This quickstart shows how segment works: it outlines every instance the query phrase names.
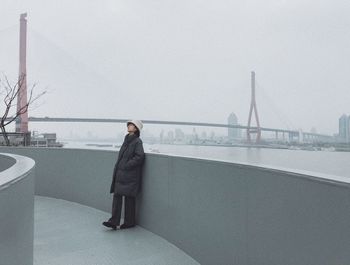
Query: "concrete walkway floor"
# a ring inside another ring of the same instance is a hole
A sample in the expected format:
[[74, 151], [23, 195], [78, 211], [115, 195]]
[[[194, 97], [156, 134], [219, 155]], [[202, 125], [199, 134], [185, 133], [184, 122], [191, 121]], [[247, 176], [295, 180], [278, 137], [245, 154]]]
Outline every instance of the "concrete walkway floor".
[[162, 238], [138, 226], [131, 229], [113, 231], [102, 226], [101, 223], [109, 218], [109, 214], [99, 210], [68, 201], [45, 197], [35, 196], [34, 265], [149, 265], [198, 265], [199, 263], [175, 246]]

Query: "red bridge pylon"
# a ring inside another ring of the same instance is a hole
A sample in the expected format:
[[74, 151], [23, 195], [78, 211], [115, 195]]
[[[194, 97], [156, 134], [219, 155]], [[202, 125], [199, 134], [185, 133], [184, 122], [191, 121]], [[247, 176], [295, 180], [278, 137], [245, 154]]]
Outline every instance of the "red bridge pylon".
[[[27, 15], [28, 14], [24, 13], [20, 15], [20, 32], [19, 55], [19, 76], [18, 78], [19, 92], [17, 96], [17, 113], [26, 106], [27, 102], [27, 71], [26, 66], [27, 32]], [[22, 114], [17, 118], [16, 123], [16, 132], [28, 133], [28, 110]]]

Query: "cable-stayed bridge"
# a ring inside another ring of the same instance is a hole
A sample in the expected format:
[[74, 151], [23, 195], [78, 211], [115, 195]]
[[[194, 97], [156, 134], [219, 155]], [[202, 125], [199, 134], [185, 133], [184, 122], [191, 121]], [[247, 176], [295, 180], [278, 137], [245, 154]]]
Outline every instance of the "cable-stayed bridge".
[[[333, 137], [328, 135], [307, 132], [303, 132], [295, 130], [291, 130], [271, 128], [260, 127], [261, 132], [265, 132], [274, 133], [277, 141], [278, 139], [292, 141], [294, 140], [308, 142], [328, 142], [332, 141]], [[126, 123], [128, 119], [118, 119], [96, 118], [69, 118], [33, 117], [29, 117], [29, 122], [47, 122], [70, 123]], [[258, 130], [258, 127], [225, 124], [213, 123], [188, 122], [180, 121], [170, 121], [148, 120], [141, 120], [144, 124], [167, 125], [195, 126], [205, 127], [222, 128], [231, 128], [245, 130], [251, 129], [252, 130]]]

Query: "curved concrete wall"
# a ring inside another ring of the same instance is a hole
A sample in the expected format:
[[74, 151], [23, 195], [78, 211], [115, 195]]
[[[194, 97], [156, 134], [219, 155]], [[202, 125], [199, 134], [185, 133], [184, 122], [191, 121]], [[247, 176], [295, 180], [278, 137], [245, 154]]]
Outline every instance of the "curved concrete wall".
[[33, 160], [25, 157], [14, 155], [0, 154], [0, 167], [2, 170], [0, 173], [0, 265], [14, 265], [23, 264], [28, 265], [33, 264], [33, 242], [34, 220], [34, 166], [35, 164]]
[[[139, 224], [147, 229], [160, 235], [179, 247], [202, 264], [277, 265], [315, 265], [346, 264], [350, 259], [350, 186], [348, 179], [305, 172], [291, 172], [281, 169], [269, 169], [256, 166], [162, 155], [147, 154], [143, 180], [143, 190], [138, 199]], [[17, 148], [5, 150], [32, 157], [37, 163], [37, 177], [36, 194], [60, 198], [88, 205], [109, 212], [111, 207], [111, 196], [109, 192], [112, 171], [117, 152], [85, 150]]]

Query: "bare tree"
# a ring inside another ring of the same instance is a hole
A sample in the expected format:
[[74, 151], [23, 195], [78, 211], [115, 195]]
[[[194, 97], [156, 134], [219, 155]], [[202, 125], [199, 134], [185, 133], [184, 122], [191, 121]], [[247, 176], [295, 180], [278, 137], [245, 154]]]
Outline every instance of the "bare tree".
[[9, 142], [8, 134], [5, 127], [15, 121], [21, 115], [27, 112], [29, 107], [42, 96], [47, 92], [45, 91], [36, 95], [34, 95], [34, 89], [37, 85], [35, 83], [30, 89], [28, 95], [29, 95], [26, 104], [25, 104], [19, 108], [17, 105], [21, 100], [22, 95], [21, 95], [20, 91], [23, 85], [25, 85], [25, 75], [20, 76], [17, 82], [12, 85], [8, 78], [5, 74], [3, 78], [4, 79], [0, 79], [0, 94], [3, 98], [4, 107], [4, 111], [2, 116], [0, 119], [0, 128], [5, 141], [6, 145], [10, 145], [10, 140]]

